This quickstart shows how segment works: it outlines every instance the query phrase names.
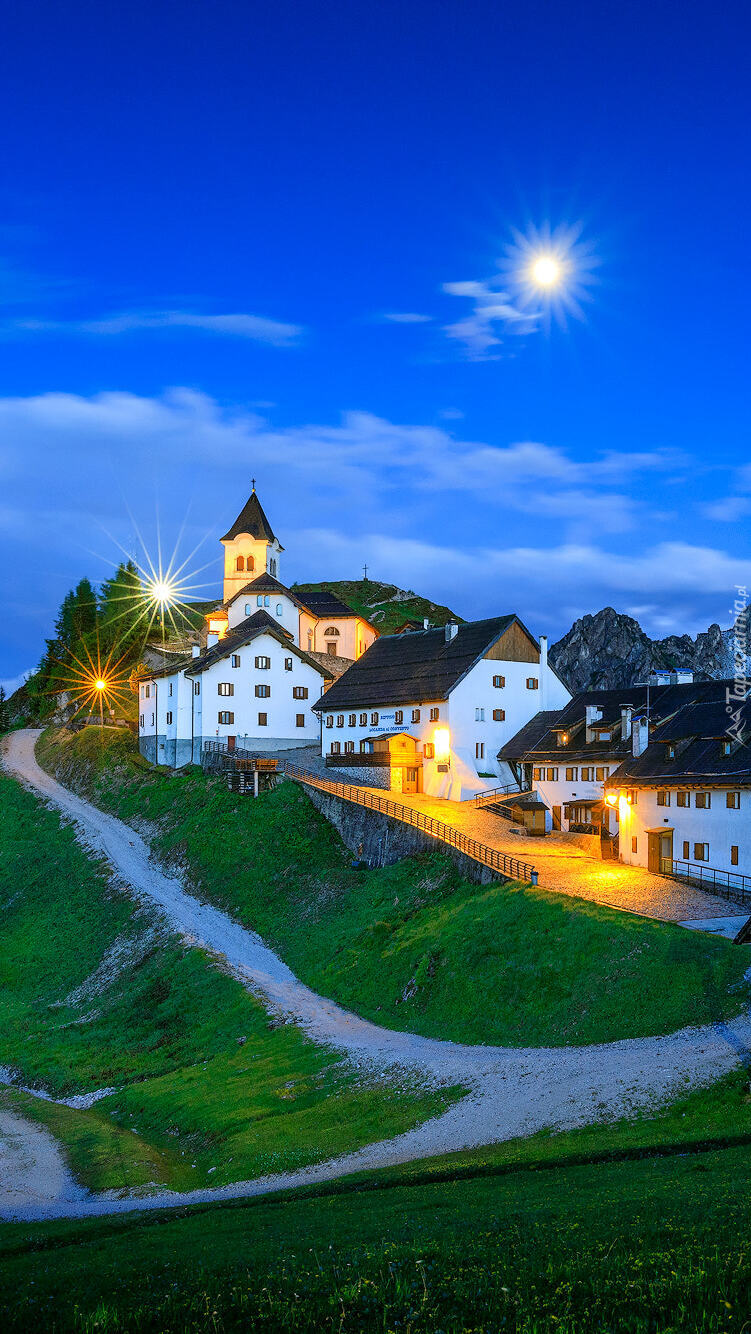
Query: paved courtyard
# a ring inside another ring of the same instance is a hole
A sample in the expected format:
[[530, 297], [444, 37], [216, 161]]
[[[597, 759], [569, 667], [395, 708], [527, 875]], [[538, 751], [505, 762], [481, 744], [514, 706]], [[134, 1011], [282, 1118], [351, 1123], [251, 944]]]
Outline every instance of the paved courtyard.
[[530, 837], [499, 815], [475, 807], [469, 802], [458, 803], [419, 794], [398, 796], [400, 803], [422, 811], [493, 848], [531, 863], [537, 870], [540, 887], [665, 920], [701, 922], [728, 918], [728, 926], [737, 921], [734, 933], [748, 916], [739, 905], [641, 868], [593, 857], [562, 834], [550, 834], [543, 838]]

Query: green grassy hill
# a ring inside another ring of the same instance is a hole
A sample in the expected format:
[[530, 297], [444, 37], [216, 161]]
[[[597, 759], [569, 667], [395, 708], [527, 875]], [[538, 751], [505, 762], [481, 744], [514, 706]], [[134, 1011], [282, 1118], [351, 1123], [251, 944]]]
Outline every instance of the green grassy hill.
[[401, 1131], [439, 1111], [458, 1094], [423, 1090], [414, 1083], [364, 1076], [336, 1054], [311, 1042], [293, 1025], [274, 1021], [244, 987], [166, 929], [161, 920], [113, 886], [103, 866], [84, 852], [69, 826], [13, 780], [0, 773], [0, 1065], [11, 1068], [20, 1083], [57, 1097], [115, 1088], [85, 1112], [0, 1085], [0, 1107], [44, 1123], [63, 1144], [77, 1178], [93, 1189], [125, 1189], [154, 1183], [180, 1190], [232, 1181], [306, 1164]]
[[308, 591], [329, 590], [355, 611], [376, 626], [382, 635], [395, 633], [406, 621], [416, 621], [421, 627], [426, 617], [432, 625], [441, 626], [450, 621], [462, 621], [463, 617], [458, 616], [447, 607], [433, 602], [414, 593], [380, 581], [363, 579], [351, 581], [345, 580], [295, 584], [291, 587], [301, 595]]
[[44, 766], [103, 808], [131, 821], [151, 820], [155, 855], [184, 869], [198, 895], [222, 907], [266, 939], [307, 985], [385, 1026], [458, 1041], [522, 1045], [586, 1043], [669, 1032], [686, 1024], [712, 1022], [740, 1011], [749, 993], [742, 980], [751, 952], [730, 942], [538, 889], [496, 883], [482, 888], [463, 880], [449, 859], [438, 852], [377, 870], [355, 869], [341, 840], [297, 785], [287, 782], [256, 800], [228, 792], [223, 782], [193, 769], [177, 773], [152, 768], [139, 756], [131, 735], [88, 729], [77, 735], [46, 733], [37, 752]]

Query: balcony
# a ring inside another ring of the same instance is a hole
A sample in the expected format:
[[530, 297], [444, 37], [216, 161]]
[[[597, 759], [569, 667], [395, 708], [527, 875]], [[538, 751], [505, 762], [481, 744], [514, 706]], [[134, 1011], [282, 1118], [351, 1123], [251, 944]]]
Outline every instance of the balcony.
[[326, 753], [325, 758], [326, 767], [368, 768], [379, 767], [385, 768], [398, 767], [417, 767], [422, 765], [423, 759], [422, 749], [418, 748], [414, 752], [406, 753], [392, 754], [387, 751]]

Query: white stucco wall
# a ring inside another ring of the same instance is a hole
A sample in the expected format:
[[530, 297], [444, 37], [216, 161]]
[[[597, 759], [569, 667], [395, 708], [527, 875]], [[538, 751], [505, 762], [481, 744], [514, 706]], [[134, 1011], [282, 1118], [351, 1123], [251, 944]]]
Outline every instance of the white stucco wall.
[[[241, 665], [232, 668], [230, 656], [213, 664], [200, 674], [201, 689], [200, 693], [201, 735], [206, 739], [224, 740], [231, 735], [237, 737], [237, 746], [254, 748], [280, 740], [292, 740], [304, 745], [319, 741], [319, 723], [311, 708], [323, 691], [323, 674], [300, 658], [290, 645], [282, 645], [270, 634], [261, 634], [248, 645], [235, 650]], [[256, 684], [270, 686], [270, 698], [255, 697]], [[217, 715], [227, 710], [235, 715], [233, 723], [219, 723]], [[272, 666], [265, 670], [254, 665], [257, 657], [269, 657]], [[234, 688], [231, 696], [219, 695], [219, 683], [229, 684]], [[294, 699], [293, 688], [307, 688], [307, 699]], [[258, 713], [267, 714], [267, 726], [259, 726]], [[303, 728], [297, 725], [296, 714], [304, 714], [305, 722]], [[290, 658], [292, 669], [287, 671], [284, 662]]]
[[[648, 845], [647, 830], [673, 829], [673, 859], [684, 860], [684, 841], [689, 843], [689, 861], [694, 862], [694, 843], [709, 844], [706, 866], [720, 870], [751, 875], [751, 790], [740, 788], [740, 809], [728, 809], [726, 805], [726, 789], [711, 789], [711, 805], [709, 809], [697, 808], [695, 804], [696, 790], [670, 788], [670, 806], [657, 806], [657, 789], [635, 789], [636, 803], [630, 806], [623, 797], [619, 802], [621, 823], [619, 848], [621, 860], [630, 864], [648, 866]], [[678, 807], [676, 799], [678, 790], [689, 791], [690, 806]], [[731, 845], [739, 848], [738, 866], [731, 865]], [[637, 851], [632, 852], [632, 836], [637, 839]]]
[[[438, 760], [424, 759], [422, 769], [423, 792], [453, 800], [462, 800], [489, 787], [513, 781], [507, 767], [497, 760], [498, 750], [541, 708], [542, 670], [546, 671], [545, 684], [550, 709], [562, 707], [570, 698], [568, 691], [550, 670], [533, 663], [495, 661], [482, 659], [450, 693], [447, 700], [351, 710], [323, 709], [322, 752], [325, 756], [334, 741], [354, 743], [354, 750], [359, 752], [361, 740], [399, 729], [416, 738], [421, 746], [433, 740], [436, 729], [449, 727], [451, 752], [448, 772], [440, 772]], [[526, 689], [527, 677], [536, 677], [541, 685], [537, 690]], [[506, 715], [503, 721], [493, 721], [493, 709], [503, 709]], [[499, 688], [493, 685], [493, 676], [505, 677], [505, 685]], [[485, 746], [484, 757], [475, 757], [478, 743]], [[412, 709], [420, 709], [420, 720], [412, 722]], [[430, 720], [431, 709], [439, 709], [439, 718]], [[484, 718], [476, 719], [476, 710], [484, 710]], [[327, 715], [334, 719], [332, 727], [326, 725]], [[489, 774], [491, 778], [479, 778], [478, 771]], [[371, 721], [374, 712], [379, 716], [376, 724]], [[363, 712], [367, 715], [366, 724], [360, 722]], [[404, 718], [400, 722], [396, 715], [400, 709]], [[343, 726], [338, 726], [338, 717], [343, 717]], [[349, 721], [352, 714], [356, 717], [354, 725]]]

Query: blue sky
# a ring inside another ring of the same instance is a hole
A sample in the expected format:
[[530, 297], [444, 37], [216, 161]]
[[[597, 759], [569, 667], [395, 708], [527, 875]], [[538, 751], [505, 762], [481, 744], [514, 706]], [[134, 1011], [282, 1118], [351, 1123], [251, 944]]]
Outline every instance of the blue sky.
[[[0, 589], [4, 626], [0, 677], [10, 681], [36, 663], [62, 595], [84, 572], [99, 581], [140, 529], [153, 547], [157, 512], [165, 546], [204, 544], [190, 563], [205, 597], [219, 590], [218, 538], [244, 503], [252, 476], [286, 551], [283, 578], [354, 577], [363, 569], [448, 603], [466, 617], [515, 610], [539, 633], [560, 636], [576, 616], [609, 604], [638, 616], [651, 633], [692, 632], [728, 620], [736, 585], [751, 586], [751, 455], [748, 434], [749, 15], [744, 5], [622, 4], [379, 3], [156, 4], [4, 6], [0, 65]], [[520, 266], [508, 247], [548, 227], [576, 235], [571, 282], [589, 278], [580, 311], [552, 319], [513, 284]]]

